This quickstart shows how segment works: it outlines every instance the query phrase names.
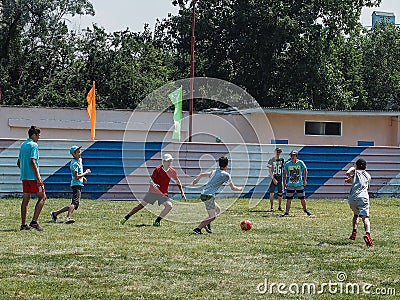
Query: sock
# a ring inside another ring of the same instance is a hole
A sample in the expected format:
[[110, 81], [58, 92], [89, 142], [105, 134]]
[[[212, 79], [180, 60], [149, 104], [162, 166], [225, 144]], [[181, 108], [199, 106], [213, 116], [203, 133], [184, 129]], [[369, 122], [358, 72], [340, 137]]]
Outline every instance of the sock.
[[370, 232], [366, 232], [367, 235], [370, 235]]
[[353, 229], [353, 232], [357, 232], [357, 229]]
[[33, 221], [32, 219], [31, 224], [37, 224], [37, 221]]
[[131, 217], [128, 213], [124, 218], [127, 220]]
[[157, 223], [159, 223], [162, 219], [163, 218], [159, 216], [160, 217], [156, 217], [158, 218], [154, 221]]

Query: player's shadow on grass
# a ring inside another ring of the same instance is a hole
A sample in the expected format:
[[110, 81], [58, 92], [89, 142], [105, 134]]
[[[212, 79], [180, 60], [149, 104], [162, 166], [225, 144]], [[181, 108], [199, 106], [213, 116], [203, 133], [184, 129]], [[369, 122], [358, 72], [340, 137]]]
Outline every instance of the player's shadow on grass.
[[275, 214], [281, 214], [285, 211], [283, 210], [272, 210], [272, 211], [269, 209], [249, 209], [248, 212], [251, 213], [268, 213], [272, 215]]
[[50, 221], [44, 221], [40, 223], [42, 224], [46, 224], [61, 225], [59, 224], [68, 225], [64, 223], [64, 220], [58, 220], [55, 222], [54, 223], [51, 219]]
[[327, 245], [338, 246], [347, 246], [352, 244], [352, 242], [348, 241], [322, 241], [318, 243], [317, 246], [323, 246]]
[[137, 227], [148, 227], [153, 226], [149, 224], [145, 224], [143, 223], [141, 224], [136, 224], [132, 226]]
[[13, 229], [6, 229], [4, 230], [0, 230], [0, 232], [17, 232], [21, 230]]
[[250, 213], [256, 213], [260, 212], [264, 213], [268, 211], [266, 210], [256, 209], [258, 210], [249, 210]]
[[276, 214], [270, 213], [266, 215], [262, 215], [262, 217], [267, 218], [277, 218], [279, 217], [280, 219], [281, 215], [282, 214]]

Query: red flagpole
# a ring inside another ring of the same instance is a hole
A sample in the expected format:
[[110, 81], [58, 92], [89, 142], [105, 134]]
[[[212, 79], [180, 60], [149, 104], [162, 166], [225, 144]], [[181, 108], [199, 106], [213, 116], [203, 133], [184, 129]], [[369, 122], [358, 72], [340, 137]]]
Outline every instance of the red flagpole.
[[192, 3], [193, 7], [192, 8], [192, 26], [191, 47], [191, 55], [190, 76], [190, 92], [189, 113], [189, 142], [192, 142], [193, 124], [193, 117], [192, 119], [193, 111], [193, 97], [194, 75], [194, 60], [195, 38], [195, 8], [197, 0], [193, 0]]

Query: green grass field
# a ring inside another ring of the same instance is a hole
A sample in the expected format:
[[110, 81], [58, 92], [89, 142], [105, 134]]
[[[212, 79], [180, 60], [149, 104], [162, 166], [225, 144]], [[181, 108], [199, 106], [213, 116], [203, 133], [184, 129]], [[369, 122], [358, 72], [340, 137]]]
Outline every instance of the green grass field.
[[[371, 199], [372, 236], [376, 245], [371, 249], [366, 248], [362, 236], [362, 226], [355, 242], [349, 241], [352, 214], [345, 200], [308, 200], [308, 206], [315, 215], [309, 218], [301, 211], [299, 201], [295, 199], [291, 212], [294, 216], [281, 219], [278, 213], [266, 213], [267, 201], [263, 201], [250, 212], [247, 199], [240, 199], [213, 223], [214, 233], [197, 236], [190, 234], [196, 224], [186, 224], [163, 221], [161, 227], [151, 226], [155, 216], [148, 211], [144, 211], [133, 217], [123, 226], [117, 222], [137, 203], [82, 200], [79, 210], [72, 216], [78, 221], [71, 225], [50, 222], [50, 212], [70, 203], [67, 199], [47, 199], [40, 221], [45, 231], [19, 231], [20, 219], [20, 199], [1, 199], [1, 221], [0, 276], [1, 280], [0, 299], [279, 299], [394, 299], [400, 295], [400, 199]], [[253, 221], [253, 228], [247, 232], [240, 230], [239, 223], [244, 218]], [[31, 200], [29, 211], [31, 218], [35, 201]], [[345, 272], [347, 279], [337, 278], [339, 272]], [[358, 285], [360, 290], [358, 295], [352, 293]], [[312, 283], [317, 288], [312, 294]], [[363, 286], [370, 294], [364, 293]]]

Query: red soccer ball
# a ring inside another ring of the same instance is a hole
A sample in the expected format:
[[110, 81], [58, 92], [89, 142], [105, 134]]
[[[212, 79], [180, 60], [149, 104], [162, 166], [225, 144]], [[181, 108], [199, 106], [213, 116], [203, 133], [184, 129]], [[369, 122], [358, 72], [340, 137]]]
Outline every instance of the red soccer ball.
[[252, 222], [248, 220], [242, 220], [240, 224], [241, 229], [245, 231], [247, 231], [251, 229], [252, 227]]

